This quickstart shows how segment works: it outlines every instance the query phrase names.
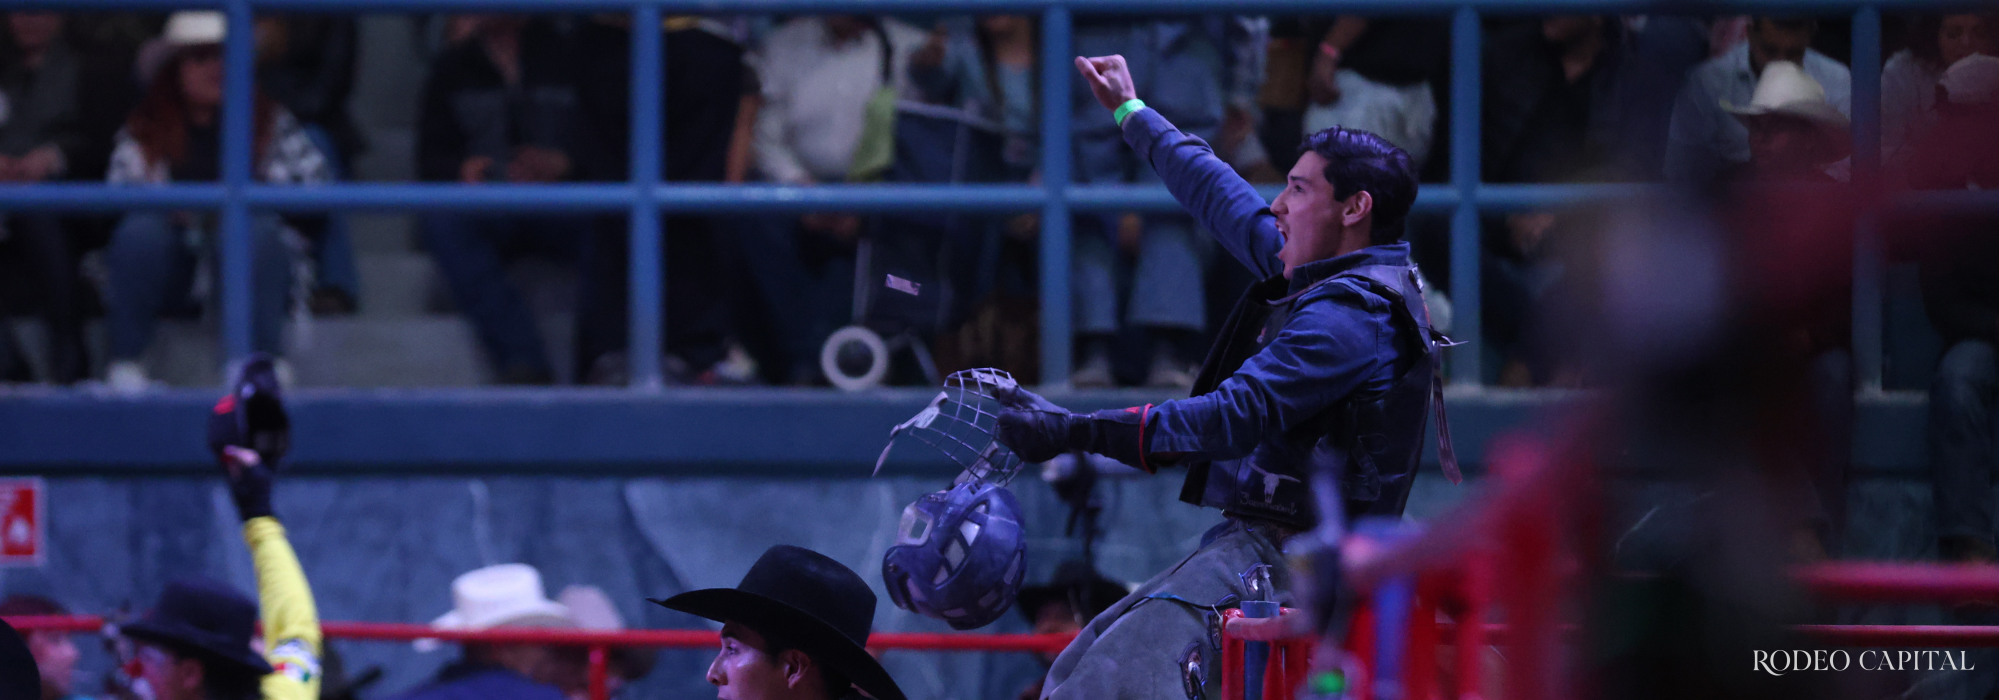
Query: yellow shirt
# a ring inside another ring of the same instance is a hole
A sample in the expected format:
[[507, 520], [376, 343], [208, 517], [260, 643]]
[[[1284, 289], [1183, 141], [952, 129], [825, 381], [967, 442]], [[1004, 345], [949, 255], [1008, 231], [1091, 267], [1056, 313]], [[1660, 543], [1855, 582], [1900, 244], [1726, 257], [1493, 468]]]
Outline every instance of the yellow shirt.
[[281, 524], [272, 517], [257, 517], [245, 522], [243, 532], [250, 549], [256, 574], [264, 642], [264, 655], [274, 670], [261, 681], [262, 696], [267, 700], [317, 700], [319, 693], [323, 644], [319, 621], [309, 585]]

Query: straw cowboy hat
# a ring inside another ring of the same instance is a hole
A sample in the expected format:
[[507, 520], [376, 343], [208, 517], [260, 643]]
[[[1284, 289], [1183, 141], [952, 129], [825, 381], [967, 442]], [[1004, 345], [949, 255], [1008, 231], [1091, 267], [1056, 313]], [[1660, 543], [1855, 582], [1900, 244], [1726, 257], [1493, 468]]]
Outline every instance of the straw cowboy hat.
[[1958, 61], [1946, 69], [1939, 80], [1939, 86], [1951, 104], [1965, 105], [1976, 104], [1990, 104], [1995, 102], [1995, 94], [1999, 94], [1999, 58], [1980, 54], [1973, 54]]
[[160, 37], [168, 44], [177, 47], [221, 43], [226, 35], [227, 22], [224, 13], [217, 11], [184, 11], [171, 14]]
[[1823, 87], [1793, 62], [1779, 61], [1766, 65], [1757, 83], [1749, 104], [1744, 106], [1731, 105], [1727, 100], [1721, 100], [1721, 108], [1739, 118], [1766, 115], [1780, 115], [1802, 118], [1844, 135], [1849, 126], [1849, 119], [1828, 101]]
[[[497, 627], [569, 627], [574, 625], [569, 607], [547, 597], [540, 575], [534, 567], [524, 564], [502, 564], [479, 569], [460, 575], [452, 583], [453, 609], [433, 620], [430, 627], [440, 630], [479, 630]], [[416, 647], [426, 652], [437, 647], [437, 640], [417, 640]]]
[[142, 82], [150, 82], [182, 49], [219, 44], [226, 38], [227, 24], [225, 15], [218, 11], [182, 11], [171, 14], [161, 34], [141, 45], [135, 58], [135, 72]]

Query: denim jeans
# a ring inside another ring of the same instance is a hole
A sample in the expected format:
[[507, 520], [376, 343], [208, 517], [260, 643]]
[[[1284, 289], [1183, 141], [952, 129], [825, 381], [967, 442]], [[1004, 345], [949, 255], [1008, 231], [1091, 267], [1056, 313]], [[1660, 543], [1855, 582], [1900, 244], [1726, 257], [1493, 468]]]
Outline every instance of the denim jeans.
[[[1075, 38], [1078, 55], [1124, 55], [1147, 104], [1184, 131], [1210, 141], [1217, 135], [1222, 113], [1220, 52], [1201, 36], [1182, 36], [1168, 43], [1169, 23], [1144, 22], [1079, 27]], [[1175, 214], [1146, 214], [1137, 254], [1129, 261], [1130, 293], [1123, 319], [1135, 325], [1198, 331], [1205, 328], [1205, 273], [1211, 242], [1197, 231], [1190, 216]], [[1119, 326], [1119, 271], [1125, 261], [1109, 242], [1115, 238], [1115, 215], [1080, 215], [1076, 220], [1072, 268], [1073, 310], [1078, 334], [1113, 334]], [[1100, 106], [1082, 81], [1076, 81], [1072, 96], [1076, 174], [1080, 182], [1157, 184], [1159, 177], [1127, 147], [1111, 113]]]
[[[192, 288], [199, 256], [217, 256], [219, 231], [197, 236], [173, 214], [162, 212], [137, 212], [122, 217], [105, 252], [111, 284], [107, 323], [111, 360], [134, 360], [143, 354], [152, 339], [159, 315]], [[252, 350], [277, 354], [282, 353], [282, 324], [288, 307], [291, 279], [290, 253], [282, 236], [283, 226], [276, 215], [263, 215], [252, 218]]]
[[[348, 219], [341, 213], [324, 214], [324, 226], [310, 240], [316, 282], [319, 287], [337, 289], [358, 303], [360, 297], [358, 263], [353, 247]], [[338, 181], [348, 179], [347, 168], [330, 134], [320, 125], [306, 124], [302, 130], [327, 159], [334, 179]]]
[[821, 346], [834, 330], [853, 321], [855, 255], [817, 234], [804, 232], [796, 215], [726, 217], [719, 221], [718, 237], [735, 246], [748, 278], [741, 312], [737, 315], [739, 337], [765, 371], [765, 378], [774, 383], [803, 383], [819, 375], [818, 360]]
[[430, 252], [462, 312], [468, 317], [497, 374], [503, 377], [555, 376], [534, 318], [519, 292], [509, 283], [505, 267], [508, 261], [533, 255], [574, 263], [592, 230], [592, 222], [586, 217], [491, 216], [441, 212], [424, 214], [420, 219], [420, 233], [426, 249]]
[[1995, 463], [1994, 439], [1999, 430], [1994, 411], [1995, 390], [1999, 388], [1999, 353], [1989, 341], [1964, 340], [1949, 347], [1940, 363], [1930, 391], [1928, 432], [1939, 535], [1974, 537], [1990, 542], [1994, 536], [1992, 480]]
[[1210, 530], [1201, 547], [1179, 564], [1149, 580], [1088, 623], [1055, 660], [1046, 678], [1043, 697], [1055, 700], [1084, 700], [1100, 698], [1187, 698], [1182, 660], [1188, 654], [1200, 654], [1204, 676], [1201, 688], [1206, 697], [1218, 697], [1222, 674], [1220, 653], [1210, 632], [1219, 624], [1219, 609], [1235, 606], [1247, 593], [1241, 575], [1259, 563], [1270, 566], [1280, 601], [1289, 584], [1280, 544], [1232, 519]]

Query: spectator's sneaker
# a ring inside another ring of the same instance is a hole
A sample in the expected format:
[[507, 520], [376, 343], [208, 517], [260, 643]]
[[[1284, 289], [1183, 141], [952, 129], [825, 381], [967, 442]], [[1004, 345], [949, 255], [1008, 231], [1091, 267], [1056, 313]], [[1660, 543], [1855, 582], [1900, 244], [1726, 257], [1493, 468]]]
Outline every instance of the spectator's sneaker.
[[741, 345], [731, 344], [724, 359], [709, 370], [717, 376], [719, 383], [727, 385], [747, 385], [759, 383], [759, 366]]
[[1169, 353], [1162, 352], [1155, 355], [1144, 386], [1155, 388], [1170, 388], [1189, 390], [1194, 385], [1196, 369], [1179, 360]]
[[127, 360], [116, 360], [107, 364], [105, 386], [114, 393], [124, 395], [135, 395], [155, 389], [159, 384], [149, 378], [143, 364], [137, 361]]
[[1071, 385], [1076, 388], [1103, 388], [1111, 386], [1115, 383], [1108, 354], [1102, 353], [1092, 353], [1085, 359], [1084, 363], [1073, 372], [1070, 378]]

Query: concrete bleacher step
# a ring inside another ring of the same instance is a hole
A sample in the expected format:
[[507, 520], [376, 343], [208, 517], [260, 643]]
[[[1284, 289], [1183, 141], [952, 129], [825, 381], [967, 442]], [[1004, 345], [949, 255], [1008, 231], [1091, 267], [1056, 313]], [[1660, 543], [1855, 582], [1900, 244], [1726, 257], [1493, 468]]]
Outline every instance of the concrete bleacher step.
[[440, 294], [435, 266], [427, 255], [410, 252], [360, 254], [357, 259], [361, 282], [359, 305], [359, 315], [371, 318], [404, 318], [439, 312]]
[[313, 319], [308, 343], [294, 325], [289, 355], [300, 386], [367, 386], [371, 387], [472, 386], [484, 383], [486, 371], [471, 326], [457, 316], [361, 317]]
[[[435, 315], [397, 318], [349, 317], [314, 318], [306, 331], [297, 323], [288, 324], [286, 359], [293, 365], [297, 386], [388, 387], [430, 387], [473, 386], [483, 383], [486, 371], [470, 326], [460, 317]], [[151, 378], [171, 386], [212, 386], [221, 383], [220, 343], [213, 326], [198, 320], [161, 321], [155, 341], [143, 358]]]
[[[489, 370], [471, 325], [460, 316], [431, 314], [400, 317], [353, 316], [313, 318], [308, 329], [295, 322], [287, 325], [287, 359], [293, 366], [298, 387], [464, 387], [489, 383]], [[221, 383], [220, 341], [212, 324], [190, 320], [162, 320], [154, 342], [143, 358], [150, 377], [169, 386], [215, 386]], [[551, 361], [566, 381], [572, 351], [573, 321], [568, 314], [548, 314], [536, 318]], [[103, 344], [97, 340], [93, 352], [102, 362]], [[92, 336], [102, 338], [101, 324], [93, 324]]]

